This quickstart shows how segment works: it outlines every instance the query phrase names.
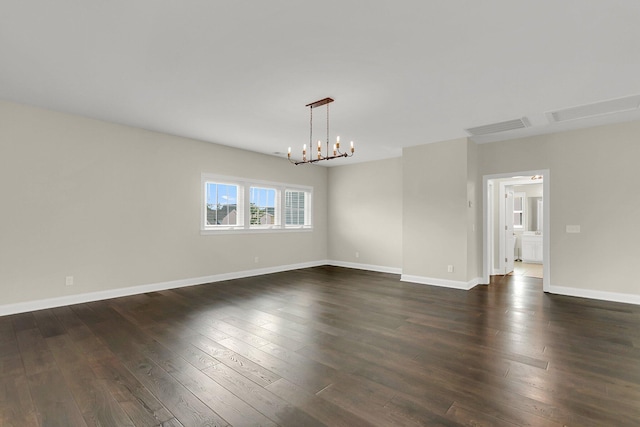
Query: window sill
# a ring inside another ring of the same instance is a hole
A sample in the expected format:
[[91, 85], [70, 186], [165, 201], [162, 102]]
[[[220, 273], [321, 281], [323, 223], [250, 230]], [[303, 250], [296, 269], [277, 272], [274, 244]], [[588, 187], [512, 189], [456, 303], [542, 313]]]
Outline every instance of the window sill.
[[236, 234], [253, 234], [276, 233], [306, 232], [313, 232], [313, 226], [307, 226], [305, 227], [298, 227], [276, 228], [240, 228], [232, 229], [234, 228], [212, 229], [201, 229], [200, 234], [204, 236], [207, 235]]

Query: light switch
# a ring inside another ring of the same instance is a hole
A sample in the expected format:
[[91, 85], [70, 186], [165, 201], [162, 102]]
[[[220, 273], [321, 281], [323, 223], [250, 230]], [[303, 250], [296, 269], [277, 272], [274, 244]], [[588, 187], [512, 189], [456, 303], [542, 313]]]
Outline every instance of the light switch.
[[579, 233], [581, 232], [580, 225], [567, 225], [566, 228], [566, 232], [569, 233]]

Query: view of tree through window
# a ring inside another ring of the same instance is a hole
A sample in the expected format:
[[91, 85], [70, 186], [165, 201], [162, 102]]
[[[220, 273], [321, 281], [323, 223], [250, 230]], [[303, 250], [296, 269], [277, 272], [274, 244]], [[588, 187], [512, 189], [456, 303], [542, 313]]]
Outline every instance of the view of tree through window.
[[271, 225], [275, 224], [275, 210], [276, 190], [270, 188], [250, 187], [250, 225]]
[[206, 221], [207, 225], [237, 225], [238, 221], [237, 208], [237, 199], [238, 187], [235, 185], [215, 183], [210, 182], [206, 184], [206, 194], [207, 212]]

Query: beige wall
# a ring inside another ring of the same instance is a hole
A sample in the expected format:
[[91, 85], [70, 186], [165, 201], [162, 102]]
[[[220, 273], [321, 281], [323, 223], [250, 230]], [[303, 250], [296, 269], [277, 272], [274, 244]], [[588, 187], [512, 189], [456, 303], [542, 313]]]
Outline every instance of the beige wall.
[[[640, 258], [640, 229], [633, 221], [640, 213], [640, 198], [636, 194], [633, 178], [640, 153], [640, 122], [631, 122], [587, 129], [478, 145], [462, 139], [406, 148], [402, 160], [402, 180], [403, 232], [401, 256], [403, 274], [449, 281], [467, 282], [482, 276], [482, 176], [536, 170], [549, 170], [550, 190], [545, 196], [545, 204], [550, 203], [551, 214], [545, 220], [545, 235], [550, 238], [551, 285], [553, 289], [568, 288], [585, 291], [584, 295], [595, 295], [591, 291], [610, 293], [640, 295], [640, 286], [635, 280], [634, 261]], [[366, 165], [366, 176], [379, 176], [385, 172], [384, 163]], [[357, 176], [362, 164], [335, 169], [344, 177]], [[336, 237], [341, 233], [331, 233], [330, 252], [333, 258], [339, 251]], [[332, 207], [331, 222], [337, 222], [347, 214]], [[581, 225], [581, 234], [566, 233], [566, 225]], [[372, 209], [374, 202], [363, 196], [358, 203], [361, 209], [369, 203]], [[389, 248], [372, 242], [371, 250], [376, 251]], [[332, 192], [339, 175], [330, 175]], [[447, 273], [446, 265], [454, 265], [455, 273]], [[343, 257], [348, 258], [354, 247], [350, 247]]]
[[[487, 144], [475, 145], [465, 138], [404, 149], [402, 158], [327, 168], [292, 167], [284, 159], [0, 101], [0, 289], [5, 304], [286, 265], [331, 260], [402, 269], [402, 274], [465, 283], [482, 275], [482, 176], [549, 169], [550, 192], [544, 195], [552, 213], [545, 220], [545, 235], [550, 236], [551, 286], [640, 296], [640, 286], [635, 278], [635, 265], [640, 256], [640, 228], [634, 222], [640, 215], [640, 203], [634, 180], [640, 149], [640, 121]], [[312, 186], [314, 190], [314, 232], [200, 236], [200, 176], [204, 172]], [[581, 234], [566, 234], [566, 225], [581, 225]], [[65, 287], [64, 276], [75, 276], [75, 286]], [[447, 273], [447, 265], [454, 265], [454, 273]]]
[[467, 232], [467, 281], [473, 280], [482, 276], [482, 223], [482, 205], [481, 201], [482, 189], [482, 180], [478, 173], [477, 159], [478, 153], [478, 146], [473, 142], [467, 139], [467, 222], [466, 226]]
[[[50, 111], [0, 101], [0, 194], [2, 201], [0, 212], [0, 290], [3, 304], [43, 299], [249, 270], [325, 260], [327, 255], [326, 209], [327, 203], [327, 168], [292, 166], [284, 159]], [[305, 232], [200, 236], [201, 172], [312, 186], [314, 193], [314, 232]], [[65, 287], [65, 276], [75, 276], [75, 286]]]
[[[459, 282], [467, 282], [468, 255], [467, 250], [468, 240], [467, 227], [471, 219], [468, 215], [468, 192], [474, 180], [468, 181], [468, 142], [466, 138], [405, 148], [403, 152], [403, 275], [442, 279]], [[447, 265], [453, 265], [455, 270], [451, 273], [447, 272]]]
[[[479, 145], [479, 174], [483, 175], [545, 169], [550, 171], [550, 194], [545, 194], [545, 203], [550, 203], [550, 217], [545, 219], [545, 235], [550, 236], [551, 286], [640, 295], [640, 288], [635, 265], [640, 256], [640, 228], [635, 223], [635, 218], [640, 217], [640, 202], [634, 178], [640, 153], [640, 121], [579, 130]], [[566, 225], [581, 225], [581, 234], [566, 233]]]
[[[354, 263], [400, 270], [402, 263], [402, 158], [394, 158], [385, 160], [329, 168], [328, 187], [328, 247], [329, 259], [344, 263]], [[354, 256], [359, 252], [359, 257]]]

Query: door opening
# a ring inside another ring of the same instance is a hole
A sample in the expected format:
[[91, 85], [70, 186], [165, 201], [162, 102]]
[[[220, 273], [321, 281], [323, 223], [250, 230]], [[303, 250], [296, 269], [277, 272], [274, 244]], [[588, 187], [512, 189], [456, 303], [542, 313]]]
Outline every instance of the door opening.
[[484, 283], [490, 283], [490, 275], [501, 275], [510, 274], [542, 277], [544, 292], [548, 291], [550, 284], [550, 208], [549, 197], [550, 179], [548, 170], [539, 170], [504, 174], [488, 175], [483, 177], [483, 199], [484, 203], [483, 214], [484, 225], [483, 236], [483, 275]]

